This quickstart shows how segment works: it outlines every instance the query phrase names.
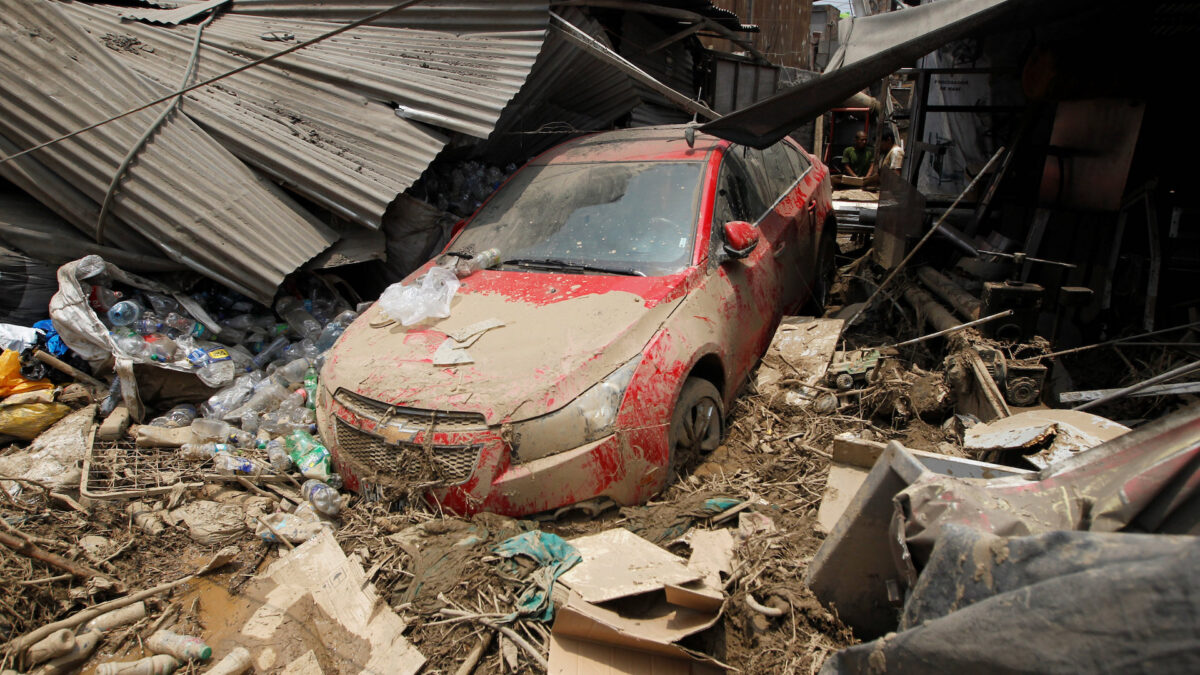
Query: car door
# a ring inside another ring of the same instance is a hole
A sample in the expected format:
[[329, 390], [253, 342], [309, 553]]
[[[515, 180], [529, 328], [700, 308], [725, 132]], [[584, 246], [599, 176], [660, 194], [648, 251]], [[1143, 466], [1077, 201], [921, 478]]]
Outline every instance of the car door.
[[764, 151], [764, 162], [770, 174], [782, 182], [780, 199], [774, 206], [774, 217], [779, 218], [787, 231], [785, 237], [794, 252], [788, 257], [796, 276], [794, 287], [789, 287], [789, 291], [795, 290], [785, 296], [785, 314], [793, 314], [809, 298], [816, 267], [815, 219], [814, 214], [817, 206], [815, 192], [819, 182], [812, 170], [812, 164], [800, 149], [785, 138]]
[[[720, 318], [719, 339], [726, 352], [725, 358], [731, 382], [739, 382], [746, 376], [768, 344], [780, 315], [780, 296], [783, 280], [781, 259], [777, 254], [787, 230], [775, 219], [763, 218], [768, 209], [758, 178], [752, 174], [739, 146], [731, 146], [725, 153], [721, 164], [713, 207], [711, 249], [709, 255], [708, 292], [718, 300]], [[760, 232], [760, 242], [747, 258], [729, 261], [723, 252], [723, 224], [735, 220], [746, 221], [756, 225]]]

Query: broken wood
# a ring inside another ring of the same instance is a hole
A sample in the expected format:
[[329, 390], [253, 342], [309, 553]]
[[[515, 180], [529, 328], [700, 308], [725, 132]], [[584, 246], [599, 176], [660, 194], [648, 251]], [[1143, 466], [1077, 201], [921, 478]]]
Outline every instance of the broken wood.
[[117, 405], [112, 412], [104, 420], [99, 426], [95, 433], [97, 439], [104, 441], [117, 441], [124, 435], [131, 423], [131, 418], [130, 413], [126, 405], [122, 403]]
[[194, 573], [174, 581], [163, 583], [149, 589], [99, 604], [83, 610], [65, 619], [48, 624], [8, 641], [2, 647], [11, 653], [19, 653], [56, 631], [65, 628], [74, 628], [108, 612], [128, 606], [171, 590], [224, 565], [236, 557], [237, 551], [235, 547], [228, 547], [217, 552], [212, 559]]
[[479, 622], [484, 625], [495, 629], [511, 640], [527, 652], [531, 659], [545, 671], [549, 671], [549, 664], [545, 657], [524, 638], [515, 631], [486, 617], [461, 610], [442, 608], [438, 613], [450, 617], [461, 617]]
[[111, 582], [120, 592], [124, 587], [120, 582], [99, 571], [67, 559], [39, 547], [30, 538], [25, 536], [18, 530], [12, 529], [13, 535], [8, 532], [0, 532], [0, 543], [16, 552], [29, 558], [43, 562], [74, 576], [86, 579], [98, 578]]
[[495, 630], [485, 630], [472, 650], [468, 653], [460, 667], [455, 671], [455, 675], [470, 675], [475, 669], [481, 657], [493, 640], [495, 635]]
[[1110, 401], [1126, 397], [1155, 385], [1200, 369], [1200, 361], [1194, 361], [1130, 386], [1120, 389], [1089, 402], [1077, 406], [1071, 409], [1082, 411]]
[[34, 358], [55, 369], [81, 382], [104, 391], [108, 390], [108, 385], [60, 360], [47, 352], [40, 350], [35, 350], [33, 354]]

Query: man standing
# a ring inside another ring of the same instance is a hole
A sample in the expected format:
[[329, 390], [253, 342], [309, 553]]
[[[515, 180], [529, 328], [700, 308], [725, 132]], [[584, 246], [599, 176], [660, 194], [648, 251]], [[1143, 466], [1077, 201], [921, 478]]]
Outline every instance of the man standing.
[[868, 139], [866, 132], [861, 130], [856, 133], [853, 146], [847, 147], [842, 155], [842, 161], [846, 174], [856, 177], [865, 177], [872, 173], [875, 158], [873, 149], [867, 146]]
[[879, 169], [890, 169], [894, 171], [899, 171], [902, 165], [903, 159], [903, 150], [895, 144], [895, 140], [894, 135], [890, 132], [885, 132], [882, 137], [880, 148], [882, 156], [879, 165]]

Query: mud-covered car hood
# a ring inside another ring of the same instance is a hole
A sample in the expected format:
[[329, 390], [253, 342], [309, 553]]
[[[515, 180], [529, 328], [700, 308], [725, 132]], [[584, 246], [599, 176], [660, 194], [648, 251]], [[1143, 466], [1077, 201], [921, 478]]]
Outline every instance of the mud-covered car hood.
[[[322, 374], [322, 385], [332, 393], [341, 388], [393, 405], [433, 410], [483, 413], [489, 425], [535, 417], [565, 405], [641, 351], [679, 303], [686, 275], [644, 278], [481, 271], [468, 278], [453, 299], [449, 318], [431, 320], [405, 328], [396, 323], [376, 328], [383, 318], [376, 306], [367, 311], [346, 332], [330, 352]], [[505, 325], [487, 331], [465, 350], [474, 363], [455, 366], [433, 366], [434, 354], [448, 337], [492, 318]]]

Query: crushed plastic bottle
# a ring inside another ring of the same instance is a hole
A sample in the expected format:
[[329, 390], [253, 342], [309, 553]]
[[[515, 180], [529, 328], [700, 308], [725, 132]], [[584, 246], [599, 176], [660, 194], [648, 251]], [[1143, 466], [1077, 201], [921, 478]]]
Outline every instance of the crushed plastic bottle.
[[282, 439], [276, 438], [268, 442], [266, 448], [269, 462], [275, 470], [282, 473], [290, 470], [293, 465], [286, 446]]
[[316, 369], [310, 366], [305, 373], [304, 380], [304, 388], [307, 394], [307, 407], [311, 410], [315, 409], [315, 401], [317, 393], [318, 383], [318, 375]]
[[183, 661], [207, 661], [212, 656], [212, 649], [201, 639], [187, 635], [183, 635], [167, 630], [158, 630], [147, 639], [145, 644], [150, 650], [160, 654], [168, 654]]
[[277, 301], [275, 309], [279, 316], [286, 320], [292, 330], [302, 337], [314, 340], [319, 336], [322, 330], [322, 324], [304, 308], [304, 302], [298, 298], [286, 294]]
[[180, 451], [180, 457], [190, 461], [204, 461], [210, 459], [219, 453], [223, 453], [230, 454], [236, 451], [234, 446], [226, 443], [205, 442], [203, 443], [186, 443], [181, 446]]
[[333, 318], [324, 328], [316, 341], [316, 346], [319, 351], [323, 352], [331, 348], [345, 330], [358, 316], [357, 312], [350, 310], [345, 310]]
[[261, 413], [273, 409], [288, 396], [289, 392], [272, 379], [265, 379], [256, 387], [254, 392], [245, 403], [228, 415], [239, 418], [247, 412]]
[[166, 295], [155, 293], [146, 293], [145, 296], [152, 308], [154, 313], [160, 316], [165, 316], [173, 312], [177, 312], [180, 308], [178, 301], [171, 297]]
[[215, 441], [221, 443], [228, 443], [242, 447], [252, 447], [255, 443], [254, 435], [246, 431], [237, 428], [219, 419], [197, 418], [189, 425], [197, 439], [201, 441]]
[[169, 327], [183, 334], [197, 339], [206, 337], [210, 335], [210, 331], [201, 323], [173, 312], [167, 314], [163, 322]]
[[130, 328], [126, 327], [117, 327], [110, 333], [118, 349], [127, 356], [134, 358], [146, 358], [147, 347], [144, 339]]
[[176, 343], [164, 334], [158, 333], [151, 333], [143, 337], [145, 344], [145, 356], [152, 361], [160, 363], [168, 363], [174, 361], [178, 350]]
[[149, 424], [152, 426], [166, 428], [180, 428], [191, 425], [192, 421], [195, 420], [198, 414], [195, 405], [185, 403], [175, 406], [162, 415], [152, 420]]
[[96, 312], [106, 314], [112, 307], [123, 299], [123, 294], [119, 292], [103, 286], [93, 286], [89, 296], [89, 302], [91, 306]]
[[261, 351], [253, 358], [253, 364], [255, 368], [260, 369], [264, 368], [276, 358], [282, 351], [288, 347], [289, 343], [288, 339], [283, 336], [279, 336], [269, 344], [263, 347]]
[[492, 268], [499, 264], [500, 260], [500, 251], [496, 248], [490, 248], [465, 261], [460, 260], [455, 266], [455, 272], [458, 278], [463, 278], [468, 276], [479, 270]]
[[264, 468], [256, 461], [250, 458], [234, 456], [224, 452], [218, 452], [213, 457], [213, 465], [217, 473], [222, 475], [251, 474], [260, 473]]
[[329, 451], [322, 444], [306, 431], [297, 429], [286, 437], [285, 442], [292, 460], [304, 477], [325, 480], [329, 474]]
[[340, 498], [336, 490], [320, 480], [311, 479], [304, 482], [301, 488], [301, 494], [318, 512], [330, 516], [336, 516], [340, 509]]
[[276, 382], [289, 388], [302, 384], [305, 380], [306, 373], [311, 367], [311, 361], [306, 357], [300, 357], [278, 368], [272, 375]]
[[123, 300], [113, 305], [107, 312], [108, 320], [115, 326], [126, 326], [132, 324], [140, 318], [143, 312], [141, 305], [133, 300]]
[[209, 387], [221, 387], [231, 382], [236, 373], [236, 367], [228, 350], [222, 346], [204, 342], [193, 342], [187, 338], [180, 338], [179, 345], [184, 348], [187, 360], [196, 368], [196, 375]]
[[263, 376], [261, 372], [256, 371], [239, 376], [234, 382], [209, 398], [201, 408], [205, 417], [221, 419], [242, 405], [251, 395], [256, 385], [262, 380]]
[[321, 352], [317, 348], [315, 343], [312, 339], [305, 338], [290, 345], [282, 351], [280, 355], [282, 359], [289, 362], [301, 358], [314, 358]]

